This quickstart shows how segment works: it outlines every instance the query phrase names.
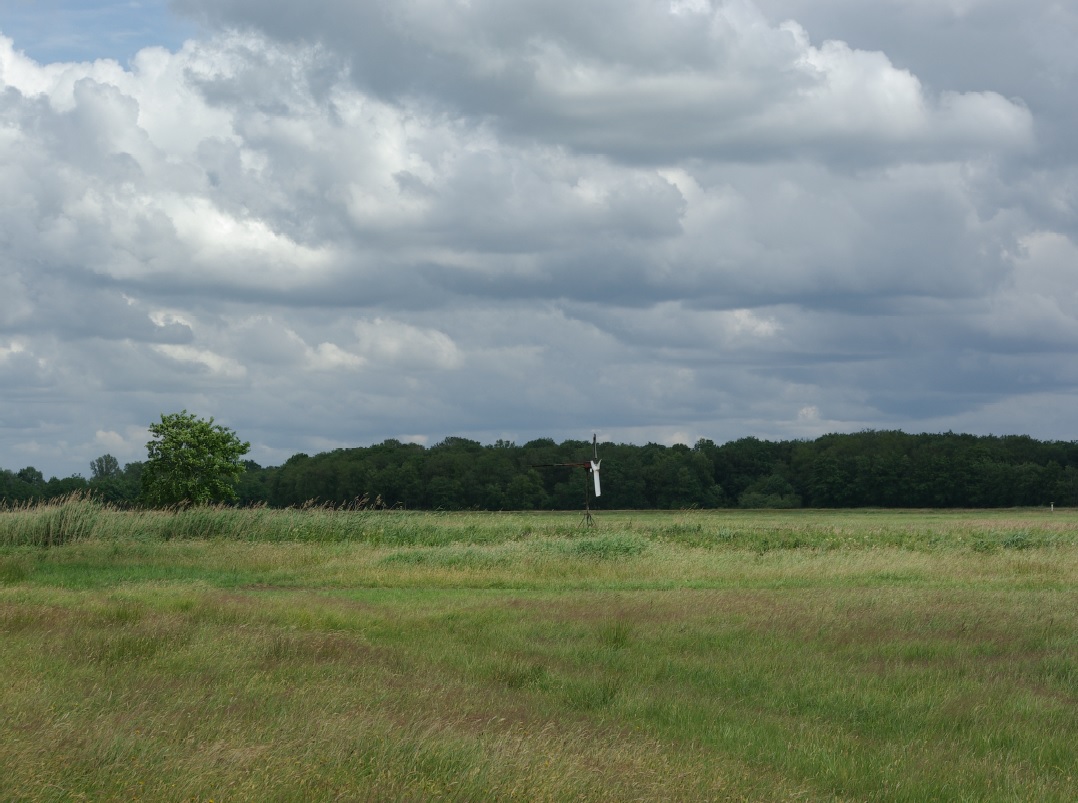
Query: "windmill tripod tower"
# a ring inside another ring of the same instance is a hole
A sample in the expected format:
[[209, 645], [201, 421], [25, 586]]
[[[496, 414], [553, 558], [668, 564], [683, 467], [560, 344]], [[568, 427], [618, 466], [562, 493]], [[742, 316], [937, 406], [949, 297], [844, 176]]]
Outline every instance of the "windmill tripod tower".
[[[591, 492], [593, 486], [595, 498], [601, 497], [600, 472], [601, 461], [597, 454], [597, 435], [593, 433], [593, 452], [592, 459], [586, 461], [562, 463], [541, 464], [534, 467], [579, 467], [584, 469], [584, 512], [582, 523], [589, 527], [594, 525], [594, 520], [590, 508]], [[592, 479], [589, 483], [589, 474]]]

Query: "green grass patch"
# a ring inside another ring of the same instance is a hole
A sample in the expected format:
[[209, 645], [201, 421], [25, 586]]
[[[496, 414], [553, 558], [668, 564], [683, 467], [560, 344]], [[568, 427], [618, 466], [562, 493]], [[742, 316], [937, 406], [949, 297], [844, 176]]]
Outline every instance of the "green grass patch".
[[352, 513], [333, 511], [198, 511], [132, 513], [76, 507], [44, 527], [29, 509], [0, 514], [0, 786], [13, 799], [115, 799], [698, 800], [1073, 800], [1078, 783], [1078, 521], [1070, 511], [600, 513], [597, 528], [579, 528], [579, 515]]
[[568, 541], [560, 545], [562, 550], [566, 555], [596, 560], [616, 560], [639, 556], [648, 549], [648, 542], [645, 538], [632, 534], [605, 534], [590, 537], [586, 537]]

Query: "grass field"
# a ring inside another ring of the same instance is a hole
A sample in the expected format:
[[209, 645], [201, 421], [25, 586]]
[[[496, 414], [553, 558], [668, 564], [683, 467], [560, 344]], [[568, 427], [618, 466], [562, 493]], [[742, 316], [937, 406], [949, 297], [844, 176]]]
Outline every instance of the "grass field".
[[935, 511], [599, 513], [597, 528], [582, 530], [579, 514], [492, 514], [239, 510], [123, 513], [72, 499], [64, 504], [0, 512], [0, 799], [9, 800], [1001, 800], [1074, 801], [1078, 787], [1078, 511]]

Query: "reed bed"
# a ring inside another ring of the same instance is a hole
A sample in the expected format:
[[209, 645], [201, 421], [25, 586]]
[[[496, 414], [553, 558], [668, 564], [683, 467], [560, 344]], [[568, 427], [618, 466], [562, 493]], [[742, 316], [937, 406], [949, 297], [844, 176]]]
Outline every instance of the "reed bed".
[[446, 546], [455, 544], [494, 545], [521, 539], [590, 537], [598, 549], [637, 550], [640, 540], [695, 548], [745, 550], [757, 552], [798, 549], [833, 550], [892, 548], [925, 551], [968, 549], [983, 551], [1041, 549], [1078, 544], [1078, 510], [899, 511], [619, 511], [598, 514], [596, 529], [585, 528], [580, 517], [571, 513], [526, 513], [504, 512], [449, 513], [394, 510], [355, 510], [322, 506], [281, 509], [216, 506], [121, 510], [80, 495], [50, 502], [0, 508], [0, 546], [50, 547], [87, 540], [231, 540], [249, 542], [365, 543], [375, 546]]

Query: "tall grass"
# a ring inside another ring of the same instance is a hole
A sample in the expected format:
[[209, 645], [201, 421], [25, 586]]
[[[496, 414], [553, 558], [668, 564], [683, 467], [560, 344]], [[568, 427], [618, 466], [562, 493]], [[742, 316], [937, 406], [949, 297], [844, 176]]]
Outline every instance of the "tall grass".
[[437, 545], [454, 539], [454, 529], [440, 526], [438, 514], [411, 514], [400, 511], [350, 511], [324, 507], [275, 510], [264, 507], [244, 508], [213, 506], [122, 510], [76, 495], [60, 500], [26, 505], [0, 511], [0, 545], [53, 546], [93, 539], [132, 540], [187, 540], [196, 539], [276, 542], [281, 541], [314, 542], [354, 541], [376, 544], [381, 543]]
[[168, 510], [121, 510], [78, 495], [59, 500], [0, 509], [0, 545], [50, 547], [87, 540], [230, 540], [248, 542], [366, 543], [374, 546], [435, 547], [456, 544], [489, 545], [536, 538], [589, 538], [577, 547], [584, 556], [591, 550], [602, 554], [641, 551], [643, 541], [695, 548], [764, 552], [801, 549], [836, 550], [896, 548], [930, 552], [959, 548], [987, 552], [1039, 549], [1078, 544], [1078, 511], [789, 511], [762, 513], [741, 511], [619, 512], [597, 514], [598, 528], [583, 528], [579, 513], [446, 513], [393, 510], [350, 510], [316, 506], [300, 509], [238, 508], [223, 506], [186, 507]]

